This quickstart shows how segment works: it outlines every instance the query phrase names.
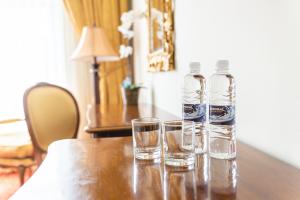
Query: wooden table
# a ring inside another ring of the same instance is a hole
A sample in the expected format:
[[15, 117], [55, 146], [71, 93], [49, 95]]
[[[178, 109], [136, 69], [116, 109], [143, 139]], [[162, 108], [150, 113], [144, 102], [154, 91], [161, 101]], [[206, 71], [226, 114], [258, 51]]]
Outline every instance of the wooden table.
[[111, 137], [130, 136], [132, 135], [131, 122], [132, 119], [146, 117], [156, 117], [162, 120], [173, 120], [178, 118], [175, 116], [154, 106], [149, 104], [141, 104], [137, 105], [114, 105], [108, 106], [102, 109], [98, 106], [92, 107], [89, 111], [89, 118], [87, 126], [85, 128], [85, 132], [92, 134], [92, 136], [96, 138], [99, 137]]
[[11, 199], [25, 199], [38, 200], [42, 199], [69, 200], [101, 199], [108, 200], [112, 199], [119, 200], [135, 199], [140, 200], [172, 200], [209, 199], [274, 200], [295, 200], [300, 199], [300, 170], [275, 159], [251, 147], [239, 142], [237, 160], [228, 161], [224, 160], [208, 159], [207, 155], [198, 156], [195, 170], [181, 171], [166, 167], [160, 164], [138, 161], [133, 158], [132, 137], [113, 138], [108, 138], [81, 140], [77, 139], [69, 140], [61, 140], [50, 145], [48, 154], [45, 160], [37, 171]]

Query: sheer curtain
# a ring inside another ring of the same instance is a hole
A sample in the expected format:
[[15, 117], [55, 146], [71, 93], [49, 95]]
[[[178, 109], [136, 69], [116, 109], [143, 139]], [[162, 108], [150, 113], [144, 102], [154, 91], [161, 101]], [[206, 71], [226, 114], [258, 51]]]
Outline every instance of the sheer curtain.
[[72, 31], [69, 30], [62, 1], [60, 0], [0, 0], [0, 90], [1, 94], [0, 99], [0, 120], [7, 118], [23, 117], [23, 93], [29, 87], [40, 81], [53, 83], [70, 89], [74, 88], [75, 79], [71, 68], [73, 67], [68, 59], [70, 52], [73, 47]]

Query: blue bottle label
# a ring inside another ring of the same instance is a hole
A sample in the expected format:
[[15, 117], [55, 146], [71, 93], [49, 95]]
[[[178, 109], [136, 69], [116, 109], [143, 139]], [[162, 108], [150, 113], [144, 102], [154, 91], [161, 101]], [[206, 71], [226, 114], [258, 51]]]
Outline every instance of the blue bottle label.
[[206, 104], [183, 104], [183, 116], [184, 120], [188, 120], [196, 122], [205, 122], [206, 120]]
[[210, 105], [209, 108], [209, 118], [210, 124], [217, 125], [234, 125], [235, 123], [235, 106], [232, 105], [224, 106]]

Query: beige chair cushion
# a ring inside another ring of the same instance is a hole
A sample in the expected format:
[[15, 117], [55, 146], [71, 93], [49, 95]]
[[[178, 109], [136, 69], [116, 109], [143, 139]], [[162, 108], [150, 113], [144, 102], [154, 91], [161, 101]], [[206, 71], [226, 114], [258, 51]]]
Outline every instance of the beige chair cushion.
[[0, 158], [21, 158], [32, 157], [33, 155], [33, 146], [30, 144], [26, 145], [18, 146], [0, 146]]
[[0, 166], [9, 167], [16, 167], [21, 166], [28, 167], [34, 165], [35, 163], [32, 158], [18, 159], [4, 159], [0, 158]]

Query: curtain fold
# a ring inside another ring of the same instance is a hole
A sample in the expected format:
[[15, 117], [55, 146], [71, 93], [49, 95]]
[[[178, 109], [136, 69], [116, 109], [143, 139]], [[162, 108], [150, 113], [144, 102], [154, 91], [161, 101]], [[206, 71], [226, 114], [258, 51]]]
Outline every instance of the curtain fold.
[[[117, 51], [122, 42], [122, 37], [117, 28], [119, 26], [122, 13], [128, 11], [128, 0], [64, 0], [64, 4], [67, 12], [74, 26], [78, 36], [78, 39], [83, 27], [88, 25], [90, 26], [94, 24], [103, 28], [106, 32], [109, 38], [111, 43], [115, 49]], [[120, 60], [122, 61], [108, 63], [110, 62], [100, 64], [100, 89], [101, 107], [111, 104], [122, 104], [121, 85], [122, 82], [125, 77], [127, 72], [126, 68], [127, 68], [125, 60]]]

